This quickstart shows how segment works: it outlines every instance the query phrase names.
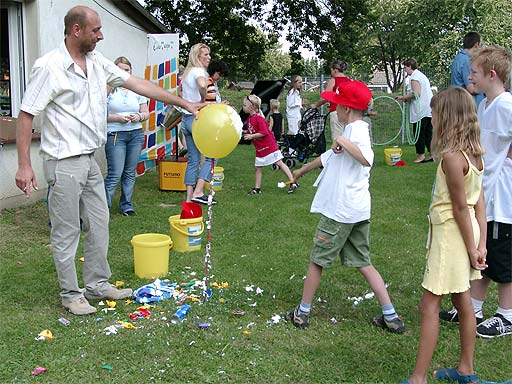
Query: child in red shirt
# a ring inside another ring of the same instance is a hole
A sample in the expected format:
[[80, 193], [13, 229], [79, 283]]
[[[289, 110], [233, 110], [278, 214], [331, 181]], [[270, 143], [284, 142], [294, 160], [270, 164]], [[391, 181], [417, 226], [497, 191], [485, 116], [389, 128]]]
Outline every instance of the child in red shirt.
[[249, 191], [250, 195], [261, 194], [262, 167], [274, 164], [282, 170], [289, 180], [289, 186], [288, 193], [293, 193], [298, 187], [288, 166], [282, 161], [283, 156], [272, 133], [269, 129], [267, 123], [260, 110], [261, 100], [257, 95], [250, 95], [244, 98], [243, 105], [243, 111], [250, 115], [247, 119], [244, 135], [244, 140], [252, 140], [254, 146], [256, 150], [255, 169], [255, 187]]

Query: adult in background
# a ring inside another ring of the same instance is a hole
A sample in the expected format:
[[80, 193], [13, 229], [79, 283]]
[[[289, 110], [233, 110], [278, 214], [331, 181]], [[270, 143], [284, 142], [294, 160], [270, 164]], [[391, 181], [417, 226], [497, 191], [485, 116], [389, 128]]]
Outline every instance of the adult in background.
[[[107, 86], [107, 141], [105, 148], [108, 170], [105, 180], [105, 188], [108, 208], [111, 208], [114, 194], [121, 180], [121, 194], [119, 202], [120, 213], [124, 216], [136, 216], [132, 200], [135, 183], [137, 163], [144, 143], [144, 134], [142, 128], [142, 121], [148, 120], [149, 112], [146, 98], [131, 91], [124, 87], [113, 87]], [[127, 58], [121, 56], [114, 60], [115, 65], [132, 75], [132, 64]]]
[[464, 87], [473, 97], [477, 107], [486, 95], [477, 91], [473, 83], [469, 78], [470, 74], [470, 58], [480, 49], [481, 41], [481, 37], [479, 33], [475, 32], [468, 32], [463, 39], [463, 49], [457, 53], [451, 65], [451, 74], [450, 85]]
[[296, 135], [298, 132], [302, 114], [303, 101], [301, 96], [302, 84], [302, 80], [301, 76], [296, 75], [292, 77], [290, 88], [287, 95], [286, 102], [286, 116], [288, 124], [288, 135]]
[[[350, 80], [344, 73], [348, 66], [346, 62], [339, 60], [334, 60], [330, 65], [331, 77], [326, 86], [325, 91], [332, 92], [336, 92], [342, 84]], [[329, 117], [332, 141], [334, 142], [336, 137], [343, 133], [344, 126], [338, 119], [336, 111], [336, 104], [330, 101]], [[326, 103], [327, 100], [320, 98], [317, 102], [310, 105], [311, 108], [317, 108]]]
[[207, 87], [206, 102], [212, 102], [221, 103], [222, 100], [218, 86], [218, 80], [222, 77], [226, 75], [228, 71], [228, 66], [224, 61], [218, 60], [214, 60], [209, 63], [207, 70], [209, 76], [208, 81]]
[[[50, 188], [48, 199], [48, 209], [52, 225], [50, 239], [59, 282], [62, 305], [73, 314], [84, 315], [96, 312], [96, 308], [90, 305], [87, 299], [122, 299], [131, 296], [132, 289], [117, 289], [108, 282], [111, 273], [107, 258], [109, 238], [109, 215], [103, 178], [93, 154], [106, 142], [106, 85], [117, 87], [122, 85], [126, 88], [150, 98], [183, 107], [193, 113], [197, 113], [198, 105], [191, 104], [148, 81], [132, 76], [94, 50], [97, 43], [103, 39], [101, 20], [96, 11], [84, 6], [75, 6], [69, 10], [64, 19], [66, 37], [59, 47], [36, 60], [20, 109], [17, 130], [18, 166], [15, 183], [29, 198], [31, 187], [37, 190], [37, 182], [31, 165], [30, 152], [31, 135], [33, 126], [41, 131], [41, 149], [45, 178]], [[80, 219], [84, 236], [83, 290], [79, 287], [75, 264], [75, 258], [80, 238]]]
[[[201, 154], [194, 141], [192, 134], [192, 124], [195, 117], [189, 112], [184, 112], [182, 120], [182, 129], [185, 137], [188, 153], [188, 161], [184, 181], [186, 188], [186, 202], [192, 201], [202, 204], [208, 204], [208, 198], [204, 193], [205, 183], [210, 180], [210, 171], [213, 159], [207, 158], [202, 166], [200, 165], [201, 159]], [[208, 82], [208, 74], [206, 70], [210, 62], [210, 48], [205, 44], [199, 43], [193, 45], [189, 53], [189, 58], [180, 85], [182, 97], [186, 100], [192, 102], [203, 102], [206, 98]], [[215, 199], [212, 204], [216, 204]]]
[[429, 79], [423, 73], [417, 69], [418, 67], [417, 61], [413, 58], [409, 58], [402, 63], [405, 71], [410, 78], [406, 95], [396, 97], [396, 99], [406, 102], [410, 102], [410, 123], [415, 124], [419, 123], [419, 134], [418, 139], [415, 145], [417, 156], [415, 163], [433, 162], [432, 156], [425, 158], [425, 146], [428, 151], [430, 156], [430, 146], [432, 138], [432, 134], [431, 111], [430, 102], [433, 96]]

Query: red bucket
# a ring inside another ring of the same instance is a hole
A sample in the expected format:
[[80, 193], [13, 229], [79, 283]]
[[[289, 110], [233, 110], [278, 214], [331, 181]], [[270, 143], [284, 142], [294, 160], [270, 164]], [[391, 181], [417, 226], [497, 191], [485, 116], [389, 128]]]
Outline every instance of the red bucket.
[[200, 204], [193, 202], [181, 202], [182, 206], [182, 210], [181, 212], [180, 219], [190, 219], [195, 218], [202, 217], [202, 208]]

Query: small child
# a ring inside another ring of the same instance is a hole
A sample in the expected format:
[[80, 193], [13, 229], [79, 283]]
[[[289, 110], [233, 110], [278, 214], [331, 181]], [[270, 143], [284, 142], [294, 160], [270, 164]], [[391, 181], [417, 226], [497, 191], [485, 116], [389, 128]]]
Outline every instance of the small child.
[[476, 383], [478, 379], [473, 369], [474, 350], [476, 337], [476, 322], [470, 295], [470, 280], [481, 279], [480, 270], [486, 269], [486, 235], [487, 229], [484, 196], [482, 187], [483, 171], [483, 148], [480, 141], [480, 133], [475, 104], [471, 95], [461, 87], [449, 87], [433, 97], [431, 102], [434, 131], [433, 144], [433, 155], [440, 160], [437, 170], [430, 209], [430, 228], [426, 267], [422, 284], [424, 290], [420, 305], [421, 321], [420, 337], [415, 369], [409, 380], [402, 383], [414, 384], [427, 382], [427, 374], [437, 342], [439, 333], [439, 321], [438, 312], [443, 295], [450, 294], [452, 302], [458, 311], [460, 338], [460, 360], [457, 368], [444, 368], [433, 372], [436, 378], [463, 383]]
[[368, 124], [362, 120], [364, 111], [368, 108], [372, 95], [365, 83], [351, 80], [340, 86], [336, 92], [328, 91], [321, 94], [321, 98], [336, 104], [337, 117], [345, 126], [343, 133], [335, 138], [332, 148], [313, 161], [294, 172], [294, 177], [298, 179], [310, 170], [323, 166], [324, 168], [317, 180], [318, 188], [311, 207], [311, 212], [322, 214], [314, 238], [311, 256], [303, 291], [301, 303], [286, 315], [286, 319], [293, 322], [296, 327], [303, 328], [309, 326], [309, 318], [312, 302], [319, 285], [323, 268], [331, 267], [338, 256], [344, 265], [357, 268], [369, 284], [382, 308], [382, 316], [375, 317], [372, 323], [399, 335], [405, 331], [404, 323], [399, 317], [392, 304], [381, 275], [371, 263], [369, 246], [371, 203], [369, 188], [370, 169], [373, 162], [374, 156], [371, 146]]
[[279, 149], [275, 139], [268, 127], [267, 123], [260, 110], [261, 100], [257, 95], [250, 95], [244, 98], [243, 105], [243, 111], [249, 115], [246, 124], [247, 129], [244, 133], [244, 140], [252, 140], [254, 146], [256, 150], [255, 169], [255, 187], [249, 191], [250, 195], [261, 194], [262, 167], [274, 164], [282, 170], [289, 180], [289, 186], [288, 193], [294, 193], [298, 187], [288, 166], [282, 161], [283, 155]]
[[282, 139], [284, 134], [283, 117], [279, 110], [280, 106], [280, 102], [276, 99], [270, 99], [270, 106], [271, 114], [269, 117], [269, 129], [273, 132], [276, 142]]

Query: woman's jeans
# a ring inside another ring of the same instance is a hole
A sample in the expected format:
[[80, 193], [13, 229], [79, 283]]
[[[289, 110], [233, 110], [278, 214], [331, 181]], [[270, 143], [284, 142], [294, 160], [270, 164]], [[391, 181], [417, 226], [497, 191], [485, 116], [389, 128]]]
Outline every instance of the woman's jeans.
[[208, 181], [210, 181], [210, 175], [212, 163], [212, 158], [205, 158], [205, 161], [199, 172], [199, 165], [201, 158], [201, 154], [195, 144], [192, 135], [192, 124], [194, 120], [194, 115], [190, 114], [184, 114], [182, 120], [182, 129], [186, 141], [188, 153], [188, 161], [184, 181], [184, 185], [195, 185], [198, 178]]
[[119, 204], [121, 213], [133, 210], [132, 197], [134, 191], [136, 167], [144, 141], [144, 134], [141, 128], [136, 130], [108, 133], [105, 149], [108, 168], [108, 172], [105, 181], [105, 188], [108, 207], [110, 208], [112, 204], [112, 200], [119, 181], [121, 180], [121, 194]]

